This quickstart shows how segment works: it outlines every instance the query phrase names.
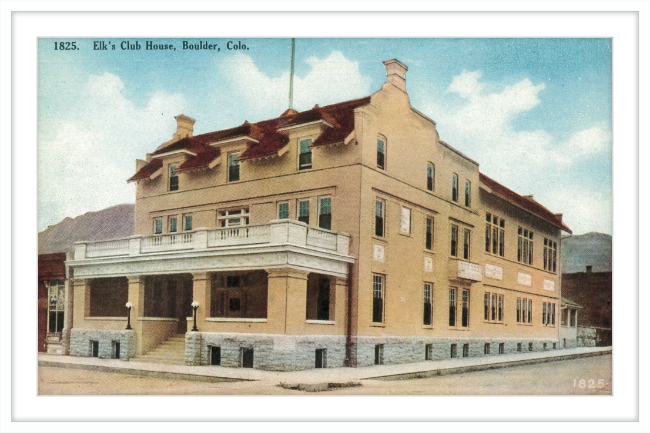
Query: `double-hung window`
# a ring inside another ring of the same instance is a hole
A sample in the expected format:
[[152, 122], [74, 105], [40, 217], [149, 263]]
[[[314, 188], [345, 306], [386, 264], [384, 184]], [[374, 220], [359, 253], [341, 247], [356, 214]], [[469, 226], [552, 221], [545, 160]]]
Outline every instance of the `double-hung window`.
[[249, 212], [248, 208], [242, 208], [238, 209], [235, 209], [218, 212], [218, 219], [220, 227], [225, 228], [230, 227], [234, 227], [245, 226], [249, 224]]
[[163, 222], [163, 221], [162, 217], [157, 217], [153, 219], [154, 224], [153, 228], [154, 234], [162, 234]]
[[237, 160], [240, 154], [239, 152], [233, 152], [229, 154], [228, 161], [228, 182], [236, 182], [240, 180], [240, 164]]
[[471, 231], [468, 229], [464, 229], [463, 246], [463, 258], [466, 260], [470, 260], [471, 254]]
[[383, 323], [384, 319], [384, 309], [385, 287], [385, 275], [373, 274], [373, 304], [372, 319], [373, 323]]
[[318, 226], [324, 229], [331, 230], [331, 220], [332, 216], [331, 201], [331, 197], [328, 196], [324, 197], [319, 197], [319, 213]]
[[470, 307], [470, 294], [468, 289], [461, 289], [461, 327], [465, 328], [469, 327]]
[[530, 324], [532, 323], [532, 309], [533, 303], [532, 299], [524, 298], [520, 298], [518, 297], [516, 301], [516, 319], [517, 323]]
[[64, 281], [50, 281], [48, 285], [48, 333], [61, 333], [64, 326], [65, 294], [65, 286]]
[[532, 265], [533, 263], [533, 232], [527, 229], [521, 228], [523, 227], [518, 227], [518, 261], [525, 264]]
[[471, 207], [471, 183], [468, 179], [465, 182], [465, 207]]
[[384, 237], [385, 229], [385, 213], [386, 203], [384, 199], [377, 198], [375, 208], [375, 236], [380, 237]]
[[449, 318], [448, 323], [450, 327], [455, 327], [456, 325], [457, 302], [457, 288], [449, 288]]
[[504, 255], [505, 222], [502, 218], [490, 213], [486, 213], [485, 243], [485, 252], [503, 257]]
[[310, 147], [312, 143], [312, 138], [304, 138], [299, 140], [299, 157], [298, 166], [299, 170], [304, 170], [312, 168], [312, 151]]
[[170, 164], [169, 167], [169, 191], [177, 191], [179, 188], [179, 180], [178, 175], [175, 171], [177, 167], [177, 164]]
[[386, 145], [386, 140], [382, 137], [378, 137], [377, 140], [377, 168], [381, 169], [385, 169], [385, 165]]
[[435, 187], [435, 168], [434, 164], [428, 162], [427, 167], [427, 190], [430, 191], [434, 191]]
[[505, 304], [504, 295], [490, 292], [484, 292], [484, 321], [490, 322], [501, 323], [504, 321], [504, 306]]
[[174, 233], [178, 231], [178, 216], [176, 215], [174, 215], [169, 217], [169, 229], [168, 229], [170, 233]]
[[454, 202], [458, 202], [458, 191], [459, 183], [458, 185], [459, 179], [457, 173], [453, 173], [452, 178], [452, 199]]
[[183, 223], [184, 231], [191, 231], [193, 226], [193, 215], [191, 214], [187, 214], [183, 215]]
[[433, 285], [430, 283], [424, 283], [423, 292], [423, 325], [427, 326], [432, 325], [432, 315], [433, 311], [432, 306], [432, 291]]
[[298, 201], [298, 221], [302, 222], [309, 225], [310, 202], [311, 201], [308, 199], [301, 199], [299, 200]]
[[544, 252], [543, 257], [544, 265], [544, 269], [552, 272], [556, 272], [557, 248], [557, 242], [550, 239], [544, 238]]
[[456, 257], [458, 256], [458, 229], [459, 229], [457, 225], [452, 225], [451, 228], [451, 237], [450, 254], [451, 256]]
[[282, 202], [278, 203], [278, 213], [277, 218], [280, 219], [288, 219], [289, 217], [289, 202]]
[[555, 326], [556, 307], [556, 303], [547, 302], [543, 302], [542, 317], [542, 324], [549, 326]]
[[433, 248], [434, 236], [434, 219], [431, 217], [427, 217], [426, 220], [425, 246], [426, 251], [427, 250], [432, 250]]

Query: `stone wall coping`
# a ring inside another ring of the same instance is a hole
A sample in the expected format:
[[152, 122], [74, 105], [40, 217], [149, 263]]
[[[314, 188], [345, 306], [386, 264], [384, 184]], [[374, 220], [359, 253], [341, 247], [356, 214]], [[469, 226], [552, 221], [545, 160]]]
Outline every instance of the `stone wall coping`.
[[266, 318], [230, 318], [212, 317], [203, 319], [207, 322], [227, 322], [260, 323], [265, 323], [269, 320]]
[[332, 325], [335, 325], [336, 323], [335, 321], [331, 320], [306, 320], [305, 323], [310, 324]]
[[157, 321], [174, 322], [178, 322], [178, 319], [176, 318], [169, 318], [149, 317], [140, 317], [136, 320], [143, 321]]

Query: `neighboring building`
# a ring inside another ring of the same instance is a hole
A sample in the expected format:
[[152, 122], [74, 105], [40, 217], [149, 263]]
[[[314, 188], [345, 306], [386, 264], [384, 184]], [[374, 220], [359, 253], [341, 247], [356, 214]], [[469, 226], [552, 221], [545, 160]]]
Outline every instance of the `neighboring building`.
[[64, 325], [66, 269], [65, 265], [66, 253], [56, 253], [54, 254], [41, 254], [38, 258], [38, 351], [59, 354], [63, 353], [62, 336]]
[[561, 299], [561, 327], [560, 331], [561, 347], [564, 348], [572, 348], [578, 346], [578, 310], [583, 307], [578, 304], [563, 297]]
[[[386, 61], [387, 82], [372, 96], [300, 112], [289, 110], [276, 118], [194, 137], [192, 118], [177, 115], [177, 133], [136, 165], [136, 173], [130, 180], [136, 183], [135, 236], [111, 241], [78, 243], [69, 265], [74, 271], [74, 314], [70, 350], [73, 355], [128, 359], [152, 351], [166, 340], [184, 333], [184, 361], [189, 365], [221, 365], [283, 370], [396, 363], [560, 348], [560, 236], [569, 230], [559, 214], [552, 213], [529, 196], [521, 196], [479, 172], [478, 164], [439, 139], [435, 122], [411, 107], [405, 84], [406, 66], [396, 60]], [[192, 331], [194, 313], [198, 330]], [[127, 301], [132, 306], [127, 320]]]
[[607, 234], [595, 232], [590, 232], [583, 235], [563, 236], [561, 241], [562, 249], [562, 273], [570, 273], [583, 272], [587, 266], [591, 266], [593, 272], [612, 272], [612, 236]]
[[72, 322], [72, 302], [66, 295], [68, 291], [68, 270], [65, 263], [67, 254], [74, 252], [74, 242], [81, 240], [103, 240], [133, 235], [134, 229], [134, 204], [122, 204], [95, 212], [89, 212], [75, 218], [68, 218], [38, 233], [39, 270], [38, 275], [38, 351], [59, 354], [69, 353], [68, 340]]
[[591, 266], [587, 266], [585, 272], [566, 273], [562, 274], [562, 295], [573, 300], [581, 305], [580, 320], [577, 331], [578, 345], [583, 346], [612, 346], [612, 272], [593, 272]]

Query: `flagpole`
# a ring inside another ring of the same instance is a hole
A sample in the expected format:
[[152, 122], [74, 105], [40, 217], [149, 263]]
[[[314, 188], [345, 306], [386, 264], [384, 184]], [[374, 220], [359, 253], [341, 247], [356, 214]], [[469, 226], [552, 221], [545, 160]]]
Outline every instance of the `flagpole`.
[[293, 83], [294, 69], [295, 47], [295, 38], [291, 38], [291, 51], [290, 74], [290, 78], [289, 101], [289, 109], [293, 109]]

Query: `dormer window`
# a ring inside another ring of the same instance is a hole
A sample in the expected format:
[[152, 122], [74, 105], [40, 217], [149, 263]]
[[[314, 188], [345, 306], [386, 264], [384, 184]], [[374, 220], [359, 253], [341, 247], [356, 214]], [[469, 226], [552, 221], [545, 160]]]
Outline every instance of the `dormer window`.
[[377, 142], [377, 168], [384, 170], [385, 168], [385, 161], [386, 143], [385, 139], [382, 137], [378, 137]]
[[298, 166], [299, 170], [304, 170], [312, 168], [312, 152], [310, 146], [312, 143], [312, 138], [304, 138], [299, 140], [299, 157]]
[[229, 154], [229, 158], [228, 159], [229, 163], [228, 170], [228, 182], [236, 182], [240, 180], [240, 164], [237, 160], [240, 154], [239, 152], [234, 152]]
[[179, 188], [179, 180], [178, 175], [175, 171], [177, 167], [177, 164], [170, 164], [169, 167], [169, 191], [177, 191]]

